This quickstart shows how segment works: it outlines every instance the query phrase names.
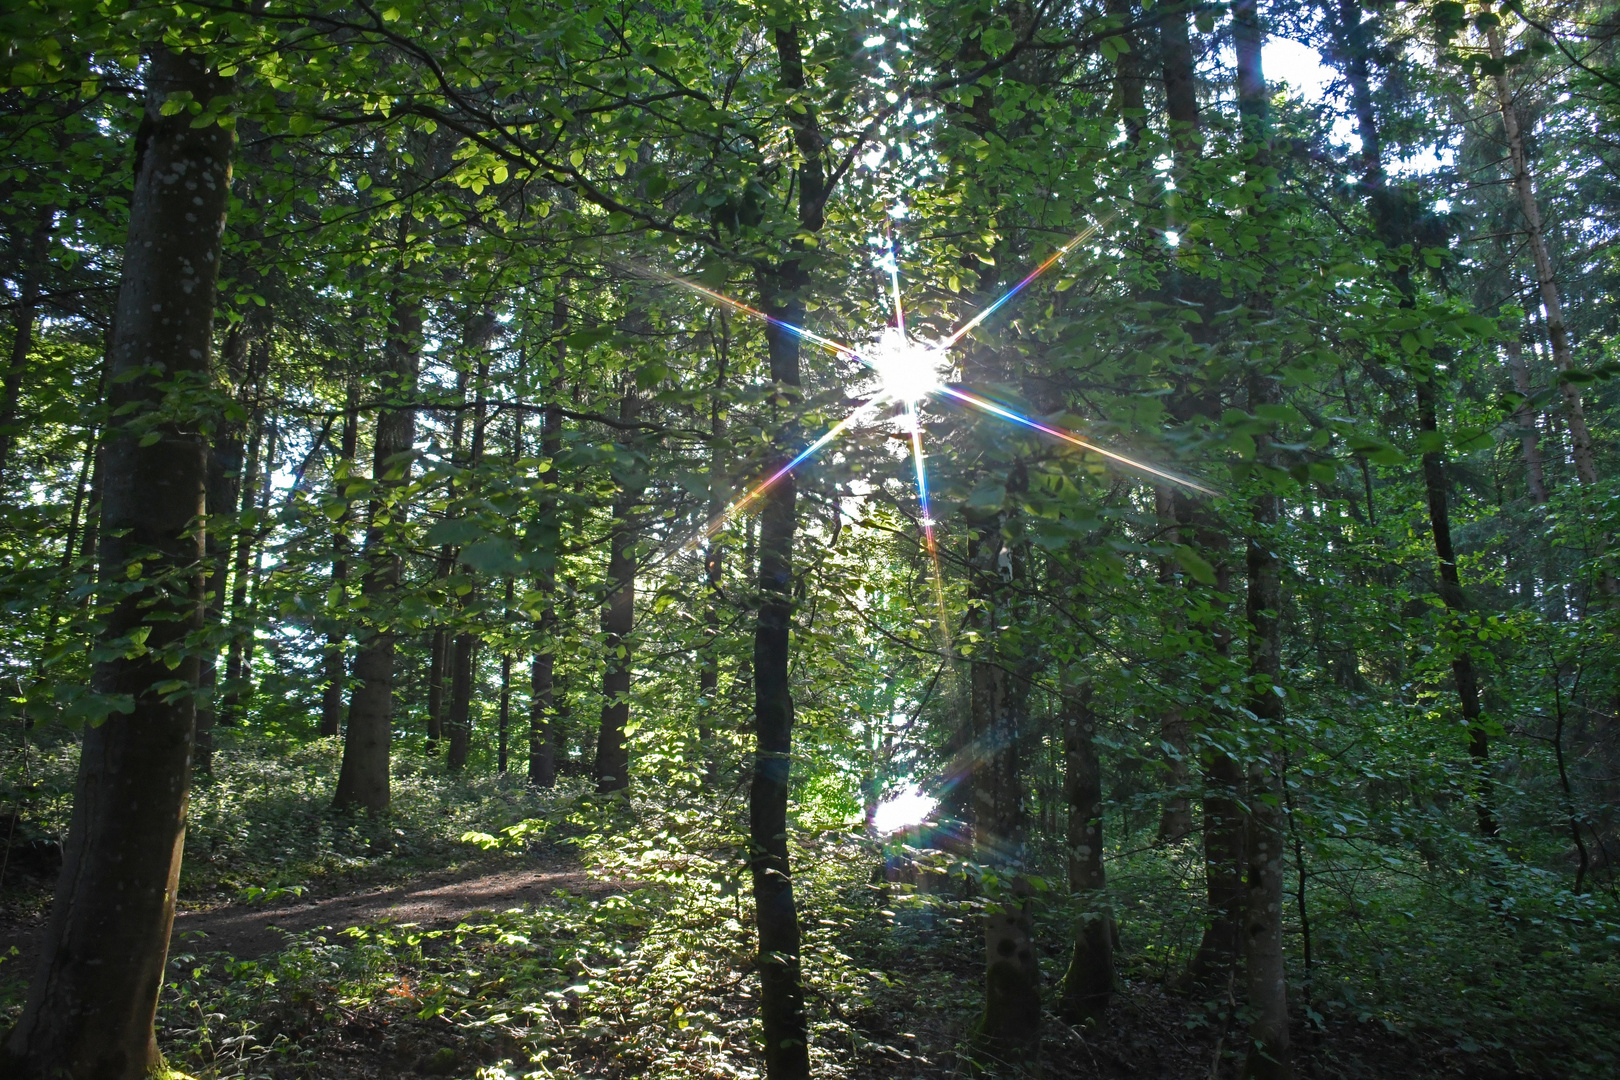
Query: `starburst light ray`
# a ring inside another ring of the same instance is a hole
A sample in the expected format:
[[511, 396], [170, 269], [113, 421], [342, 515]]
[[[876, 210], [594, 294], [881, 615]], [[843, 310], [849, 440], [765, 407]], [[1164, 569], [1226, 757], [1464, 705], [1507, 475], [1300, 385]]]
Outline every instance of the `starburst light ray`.
[[700, 535], [683, 546], [683, 550], [689, 550], [718, 534], [732, 516], [757, 499], [800, 464], [824, 448], [848, 428], [890, 402], [887, 394], [879, 394], [850, 413], [775, 472], [755, 485], [712, 519]]
[[935, 523], [931, 511], [920, 418], [914, 402], [907, 402], [905, 407], [917, 485], [920, 513], [920, 523], [923, 530], [925, 545], [931, 564], [932, 582], [940, 618], [940, 628], [947, 648], [949, 648], [949, 620], [944, 601], [942, 572], [935, 532]]
[[1069, 254], [1074, 248], [1097, 233], [1108, 218], [1104, 218], [1076, 235], [1038, 266], [1021, 281], [965, 324], [939, 345], [941, 349], [949, 349], [1013, 298], [1022, 290]]
[[840, 356], [860, 358], [858, 352], [849, 346], [804, 328], [769, 315], [740, 301], [690, 280], [679, 276], [647, 267], [637, 266], [631, 268], [636, 273], [689, 290], [724, 306], [785, 330], [808, 342]]
[[943, 386], [938, 392], [1009, 421], [1029, 428], [1179, 486], [1213, 496], [1220, 495], [1217, 491], [1191, 480], [1105, 448], [1069, 430], [1040, 422], [990, 400], [957, 387]]

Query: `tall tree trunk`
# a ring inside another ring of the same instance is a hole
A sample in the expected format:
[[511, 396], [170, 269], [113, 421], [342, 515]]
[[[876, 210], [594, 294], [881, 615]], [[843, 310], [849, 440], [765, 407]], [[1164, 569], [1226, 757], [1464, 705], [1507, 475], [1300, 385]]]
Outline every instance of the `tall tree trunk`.
[[[621, 461], [611, 529], [602, 622], [605, 639], [605, 660], [602, 681], [603, 705], [599, 729], [596, 762], [596, 778], [599, 792], [627, 791], [630, 781], [630, 767], [626, 729], [629, 721], [631, 677], [631, 635], [634, 626], [635, 584], [639, 527], [634, 513], [643, 493], [640, 461]], [[640, 410], [640, 400], [630, 382], [620, 402], [620, 421], [634, 421]], [[627, 456], [634, 451], [627, 447], [620, 451]]]
[[[3, 1070], [9, 1077], [84, 1080], [141, 1080], [161, 1065], [152, 1023], [162, 987], [186, 822], [193, 739], [197, 658], [186, 654], [185, 638], [201, 627], [204, 544], [195, 524], [205, 509], [206, 443], [200, 434], [168, 421], [153, 428], [154, 442], [125, 425], [106, 434], [101, 554], [104, 602], [113, 602], [101, 638], [114, 658], [97, 663], [93, 686], [115, 709], [84, 730], [72, 818], [54, 903], [24, 1011], [5, 1041]], [[146, 112], [136, 138], [136, 164], [113, 348], [109, 404], [112, 417], [149, 414], [162, 407], [170, 381], [183, 376], [207, 380], [217, 273], [230, 178], [232, 131], [214, 124], [197, 127], [186, 110], [165, 116], [161, 106], [177, 92], [204, 104], [233, 89], [194, 56], [154, 46], [148, 67]], [[118, 645], [143, 632], [147, 651], [131, 658]]]
[[0, 386], [0, 485], [4, 481], [15, 442], [13, 428], [16, 422], [23, 380], [27, 370], [41, 291], [40, 285], [46, 271], [50, 237], [54, 224], [54, 210], [46, 210], [30, 232], [28, 250], [22, 270], [19, 293], [13, 317], [13, 340], [10, 360]]
[[[1507, 72], [1504, 64], [1493, 79], [1508, 146], [1513, 185], [1525, 223], [1526, 239], [1532, 257], [1554, 364], [1561, 377], [1574, 366], [1569, 333], [1563, 314], [1560, 292], [1545, 239], [1542, 219]], [[1577, 475], [1582, 484], [1591, 485], [1597, 481], [1592, 442], [1586, 422], [1580, 390], [1575, 384], [1560, 377], [1559, 387], [1564, 403]], [[1505, 56], [1500, 26], [1495, 24], [1486, 31], [1492, 59], [1502, 65]]]
[[556, 643], [559, 627], [556, 593], [556, 563], [560, 553], [557, 489], [559, 475], [556, 460], [562, 449], [562, 403], [566, 388], [566, 347], [567, 307], [566, 292], [569, 278], [559, 280], [553, 303], [552, 329], [555, 340], [554, 369], [550, 378], [542, 421], [541, 444], [542, 469], [537, 479], [543, 487], [535, 528], [539, 542], [544, 545], [536, 585], [545, 598], [537, 626], [539, 642], [531, 661], [528, 760], [529, 783], [544, 788], [554, 787], [562, 754], [562, 726], [558, 708], [555, 665]]
[[[1026, 823], [1018, 745], [1022, 716], [1022, 687], [1015, 687], [1006, 666], [1010, 658], [994, 653], [973, 659], [970, 672], [970, 711], [973, 725], [972, 790], [974, 858], [996, 872], [1000, 895], [990, 896], [983, 920], [985, 952], [985, 1007], [979, 1023], [977, 1052], [995, 1062], [1019, 1068], [1032, 1066], [1038, 1058], [1041, 1014], [1040, 981], [1033, 931], [1029, 884], [1023, 872]], [[997, 642], [999, 626], [1008, 619], [1000, 576], [1016, 574], [998, 517], [979, 527], [974, 538], [973, 565], [979, 604], [981, 641]]]
[[[1250, 1026], [1244, 1075], [1262, 1080], [1287, 1080], [1293, 1075], [1282, 927], [1284, 829], [1281, 793], [1273, 782], [1271, 743], [1283, 737], [1281, 704], [1280, 567], [1271, 547], [1281, 514], [1281, 497], [1268, 489], [1255, 497], [1247, 546], [1250, 709], [1263, 727], [1257, 748], [1249, 751], [1247, 772], [1246, 869], [1243, 945]], [[1276, 229], [1281, 225], [1269, 208], [1271, 166], [1267, 91], [1262, 62], [1264, 34], [1255, 0], [1236, 0], [1232, 8], [1238, 96], [1246, 146], [1252, 149], [1249, 177], [1266, 188], [1252, 212]], [[1280, 381], [1268, 371], [1254, 370], [1249, 374], [1249, 413], [1260, 417], [1280, 400]], [[1256, 435], [1256, 462], [1262, 466], [1259, 483], [1273, 485], [1276, 455], [1270, 434]], [[1272, 298], [1262, 291], [1250, 301], [1258, 312], [1269, 312]]]
[[[1461, 714], [1469, 735], [1468, 751], [1474, 767], [1476, 788], [1476, 819], [1482, 836], [1495, 837], [1500, 830], [1494, 816], [1489, 768], [1490, 742], [1484, 721], [1477, 676], [1468, 647], [1462, 643], [1452, 661], [1453, 675], [1459, 698]], [[1431, 532], [1439, 566], [1439, 593], [1448, 613], [1455, 618], [1463, 616], [1469, 608], [1461, 585], [1449, 520], [1449, 486], [1444, 452], [1435, 448], [1422, 454], [1422, 466]], [[1439, 434], [1433, 377], [1420, 377], [1416, 381], [1420, 432]]]
[[[205, 536], [205, 627], [219, 626], [224, 620], [224, 593], [227, 580], [229, 547], [219, 540], [221, 519], [232, 517], [239, 500], [243, 455], [242, 434], [239, 427], [231, 426], [220, 431], [209, 447], [206, 499], [211, 522]], [[199, 772], [211, 773], [214, 744], [213, 728], [216, 718], [214, 691], [217, 684], [217, 646], [208, 645], [199, 658], [199, 691], [196, 712], [196, 732], [193, 759]]]
[[[1273, 762], [1271, 744], [1284, 737], [1281, 689], [1281, 637], [1279, 615], [1282, 604], [1280, 565], [1271, 545], [1281, 516], [1281, 498], [1270, 490], [1256, 497], [1252, 507], [1253, 529], [1247, 543], [1250, 709], [1263, 728], [1248, 761], [1245, 901], [1242, 930], [1248, 1004], [1251, 1012], [1250, 1044], [1243, 1075], [1268, 1080], [1285, 1080], [1292, 1075], [1282, 918], [1284, 863], [1284, 797]], [[1258, 372], [1250, 375], [1250, 413], [1278, 401], [1276, 377]], [[1273, 456], [1270, 435], [1256, 436], [1258, 460], [1268, 464]]]
[[1064, 701], [1065, 794], [1069, 813], [1067, 835], [1069, 891], [1082, 898], [1082, 911], [1076, 931], [1071, 961], [1062, 986], [1058, 1013], [1073, 1025], [1099, 1021], [1107, 1009], [1114, 986], [1113, 915], [1105, 892], [1106, 882], [1103, 861], [1103, 809], [1100, 763], [1095, 743], [1096, 715], [1091, 704], [1091, 688], [1088, 684]]
[[[1363, 180], [1378, 237], [1390, 251], [1400, 251], [1410, 240], [1405, 222], [1410, 215], [1401, 204], [1401, 193], [1390, 190], [1382, 161], [1381, 133], [1372, 95], [1367, 34], [1358, 0], [1340, 0], [1338, 23], [1332, 28], [1350, 87], [1363, 149]], [[1449, 613], [1456, 617], [1466, 609], [1449, 526], [1449, 493], [1443, 450], [1434, 447], [1421, 456], [1432, 539], [1440, 569], [1440, 595]], [[1452, 666], [1462, 714], [1469, 731], [1469, 753], [1475, 768], [1477, 788], [1476, 815], [1481, 834], [1491, 838], [1498, 830], [1491, 807], [1488, 775], [1489, 737], [1483, 725], [1478, 684], [1470, 652], [1463, 647], [1453, 659]], [[1438, 435], [1433, 370], [1413, 372], [1421, 431]], [[1392, 276], [1402, 310], [1416, 310], [1418, 293], [1409, 265], [1401, 262]]]
[[[717, 777], [719, 765], [718, 747], [714, 743], [714, 719], [718, 714], [720, 607], [724, 577], [725, 542], [723, 533], [718, 531], [710, 537], [705, 553], [704, 603], [702, 638], [699, 654], [699, 749], [704, 762], [705, 776], [712, 781]], [[729, 322], [721, 312], [716, 318], [720, 330], [716, 342], [716, 362], [715, 397], [710, 416], [712, 446], [709, 465], [709, 496], [706, 519], [711, 529], [718, 523], [731, 498], [726, 456], [722, 449], [726, 434], [726, 409], [721, 400], [725, 388], [729, 355]]]
[[239, 722], [244, 694], [251, 694], [245, 678], [254, 627], [251, 613], [250, 590], [254, 584], [254, 560], [261, 526], [254, 511], [262, 504], [268, 506], [267, 482], [275, 455], [275, 428], [263, 406], [264, 376], [269, 364], [270, 315], [267, 307], [248, 318], [254, 329], [248, 333], [249, 369], [260, 374], [254, 384], [253, 430], [245, 470], [239, 486], [240, 497], [232, 567], [232, 587], [230, 613], [233, 631], [227, 650], [226, 691], [222, 701], [219, 722], [229, 727]]
[[343, 757], [333, 805], [339, 810], [362, 809], [376, 816], [388, 812], [394, 657], [397, 635], [392, 621], [404, 565], [393, 533], [402, 525], [409, 507], [397, 502], [411, 471], [415, 429], [414, 398], [422, 343], [423, 309], [418, 298], [397, 294], [392, 298], [389, 330], [384, 349], [387, 367], [378, 384], [383, 397], [374, 434], [372, 477], [374, 484], [362, 554], [364, 569], [361, 588], [365, 621], [359, 629]]
[[[455, 638], [449, 723], [450, 735], [446, 766], [452, 771], [464, 768], [470, 749], [471, 721], [471, 703], [478, 651], [482, 643], [481, 636], [464, 623], [464, 628]], [[466, 486], [469, 493], [475, 493], [478, 485], [476, 474], [482, 463], [486, 433], [488, 359], [485, 350], [491, 333], [479, 330], [472, 344], [480, 350], [475, 389], [474, 422], [469, 460], [470, 476]], [[467, 571], [472, 587], [460, 597], [463, 619], [477, 597], [476, 576], [469, 566]]]
[[1519, 429], [1522, 455], [1526, 472], [1527, 491], [1534, 505], [1543, 506], [1549, 501], [1537, 428], [1537, 412], [1532, 407], [1529, 400], [1533, 392], [1519, 334], [1516, 329], [1504, 343], [1510, 375], [1515, 391], [1521, 398], [1514, 411], [1514, 420]]
[[[443, 738], [448, 699], [445, 692], [447, 679], [455, 665], [455, 645], [449, 626], [435, 625], [431, 636], [428, 686], [426, 754], [435, 755]], [[455, 393], [456, 410], [452, 419], [451, 464], [458, 468], [463, 464], [461, 456], [465, 429], [465, 414], [463, 410], [471, 374], [464, 358], [458, 369]], [[447, 579], [456, 569], [456, 546], [447, 543], [440, 546], [435, 572], [435, 579]], [[446, 500], [449, 504], [455, 497], [456, 482], [453, 478], [446, 484]]]
[[[345, 414], [341, 437], [339, 459], [334, 469], [336, 494], [345, 506], [334, 525], [331, 577], [331, 589], [339, 602], [334, 606], [341, 612], [348, 609], [346, 595], [350, 541], [348, 531], [351, 515], [347, 497], [344, 493], [357, 449], [358, 437], [358, 387], [351, 381], [347, 388]], [[328, 632], [323, 661], [325, 679], [319, 735], [332, 738], [340, 733], [345, 665], [346, 626], [337, 621]], [[330, 617], [340, 619], [334, 612]]]
[[[800, 934], [789, 859], [787, 815], [794, 717], [790, 672], [794, 542], [797, 522], [797, 478], [789, 472], [768, 489], [762, 499], [759, 530], [758, 607], [752, 665], [756, 746], [750, 789], [749, 854], [758, 933], [766, 1080], [809, 1080], [809, 1051], [800, 955]], [[784, 114], [796, 148], [797, 224], [802, 233], [815, 234], [823, 227], [829, 191], [819, 117], [805, 76], [800, 25], [786, 22], [773, 30], [780, 89], [796, 98]], [[768, 316], [801, 326], [809, 280], [803, 264], [804, 244], [795, 239], [777, 267], [760, 273], [761, 303]], [[800, 339], [776, 321], [766, 326], [770, 378], [794, 408], [800, 398]], [[781, 429], [777, 444], [794, 451], [802, 437], [796, 420], [789, 420]]]

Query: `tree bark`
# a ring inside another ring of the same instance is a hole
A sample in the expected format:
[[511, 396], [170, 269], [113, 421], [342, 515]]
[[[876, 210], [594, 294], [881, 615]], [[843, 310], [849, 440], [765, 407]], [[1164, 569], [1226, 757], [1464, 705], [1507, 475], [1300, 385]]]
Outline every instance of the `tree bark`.
[[[606, 592], [602, 613], [605, 659], [602, 681], [603, 704], [598, 734], [596, 773], [598, 792], [627, 791], [630, 781], [630, 765], [626, 729], [629, 721], [631, 677], [631, 634], [634, 628], [635, 586], [639, 525], [634, 515], [644, 493], [640, 462], [622, 460], [618, 467], [618, 494], [614, 502], [606, 578]], [[632, 384], [628, 384], [620, 403], [620, 421], [631, 422], [639, 415], [640, 401]], [[634, 451], [627, 446], [620, 451], [627, 457]]]
[[[1293, 1074], [1282, 929], [1284, 835], [1281, 794], [1272, 782], [1271, 744], [1282, 737], [1280, 624], [1281, 594], [1280, 566], [1272, 549], [1273, 535], [1281, 516], [1281, 498], [1273, 491], [1276, 451], [1269, 433], [1255, 436], [1259, 482], [1265, 487], [1251, 505], [1252, 523], [1247, 545], [1250, 708], [1262, 726], [1257, 748], [1249, 752], [1247, 771], [1246, 874], [1242, 941], [1249, 1013], [1249, 1047], [1243, 1067], [1243, 1076], [1265, 1080], [1288, 1080]], [[1262, 63], [1263, 33], [1256, 0], [1235, 0], [1232, 10], [1239, 104], [1246, 147], [1251, 154], [1248, 175], [1266, 190], [1251, 212], [1279, 229], [1282, 225], [1267, 206], [1271, 189], [1268, 96]], [[1251, 370], [1248, 382], [1249, 413], [1261, 417], [1280, 400], [1280, 381], [1267, 370]], [[1259, 313], [1270, 313], [1270, 293], [1257, 292], [1250, 303]]]
[[1537, 428], [1537, 413], [1529, 403], [1532, 389], [1519, 335], [1515, 330], [1504, 343], [1510, 375], [1515, 391], [1522, 398], [1514, 410], [1515, 422], [1519, 429], [1522, 455], [1526, 472], [1527, 491], [1533, 504], [1543, 507], [1549, 501]]
[[[704, 604], [702, 638], [699, 653], [699, 751], [704, 763], [705, 776], [711, 781], [717, 778], [719, 766], [718, 748], [714, 742], [714, 720], [719, 714], [718, 706], [720, 613], [724, 576], [725, 544], [723, 532], [716, 531], [710, 538], [705, 553]], [[709, 465], [709, 494], [707, 520], [712, 530], [719, 523], [731, 497], [726, 457], [721, 447], [726, 436], [727, 416], [721, 397], [725, 388], [729, 355], [729, 324], [722, 312], [716, 318], [720, 331], [716, 344], [715, 398], [710, 417], [712, 446]]]
[[4, 481], [15, 442], [14, 431], [24, 375], [27, 371], [28, 357], [32, 347], [34, 329], [41, 291], [40, 284], [46, 270], [50, 236], [54, 225], [54, 211], [48, 209], [40, 218], [31, 232], [13, 322], [14, 335], [10, 360], [0, 387], [0, 484]]
[[72, 818], [56, 895], [25, 1009], [5, 1041], [3, 1072], [17, 1078], [69, 1077], [73, 1080], [140, 1080], [161, 1065], [153, 1029], [156, 1002], [162, 987], [186, 822], [194, 728], [197, 657], [187, 654], [186, 637], [201, 627], [204, 541], [195, 526], [205, 509], [206, 442], [200, 433], [169, 422], [157, 423], [143, 439], [142, 420], [162, 407], [168, 383], [180, 376], [205, 380], [210, 366], [213, 309], [230, 177], [232, 131], [216, 124], [193, 127], [193, 114], [162, 115], [163, 102], [178, 92], [204, 104], [231, 92], [233, 84], [209, 71], [200, 57], [155, 46], [149, 57], [146, 111], [139, 130], [110, 378], [110, 414], [127, 420], [107, 433], [101, 533], [102, 602], [111, 602], [101, 641], [118, 654], [137, 633], [146, 633], [143, 651], [98, 663], [93, 685], [114, 710], [84, 732]]
[[1095, 743], [1097, 717], [1091, 705], [1091, 688], [1088, 684], [1064, 702], [1065, 790], [1069, 816], [1067, 835], [1069, 890], [1082, 898], [1082, 911], [1076, 931], [1071, 961], [1062, 986], [1058, 1013], [1072, 1025], [1100, 1021], [1110, 1002], [1115, 976], [1113, 952], [1114, 918], [1105, 892], [1106, 880], [1103, 862], [1103, 808], [1100, 763]]
[[[1542, 303], [1546, 329], [1555, 366], [1561, 377], [1573, 368], [1572, 348], [1562, 309], [1561, 297], [1545, 239], [1543, 223], [1514, 102], [1512, 89], [1505, 67], [1493, 79], [1508, 146], [1513, 185], [1525, 224], [1527, 245], [1531, 253]], [[1582, 484], [1591, 485], [1597, 482], [1593, 450], [1579, 387], [1560, 377], [1559, 388], [1564, 404], [1577, 476]], [[1500, 26], [1491, 26], [1487, 32], [1491, 58], [1500, 63], [1505, 56]]]
[[[973, 659], [970, 672], [970, 709], [973, 725], [972, 790], [974, 858], [994, 874], [996, 885], [983, 918], [985, 953], [985, 1007], [978, 1026], [976, 1052], [997, 1064], [1020, 1068], [1032, 1067], [1038, 1058], [1041, 1015], [1040, 979], [1033, 933], [1029, 883], [1023, 873], [1026, 823], [1018, 745], [1023, 694], [1007, 671], [1008, 657], [993, 654]], [[1007, 618], [999, 577], [1016, 574], [1003, 540], [1000, 517], [980, 526], [974, 539], [973, 559], [982, 641], [996, 642], [999, 627]]]
[[408, 508], [396, 502], [411, 472], [416, 413], [410, 402], [414, 395], [422, 342], [423, 312], [420, 300], [397, 293], [392, 299], [389, 332], [385, 347], [387, 369], [378, 384], [384, 398], [375, 428], [372, 471], [373, 490], [362, 554], [364, 568], [361, 589], [365, 622], [359, 629], [342, 763], [333, 805], [339, 810], [361, 809], [377, 817], [388, 812], [394, 657], [397, 635], [392, 621], [403, 569], [393, 532], [404, 522]]
[[568, 315], [566, 294], [569, 278], [560, 279], [553, 300], [552, 330], [555, 341], [554, 367], [550, 378], [542, 421], [540, 451], [543, 464], [536, 479], [542, 489], [534, 530], [541, 549], [536, 587], [545, 597], [537, 624], [538, 646], [531, 660], [528, 756], [528, 781], [541, 788], [554, 788], [562, 752], [561, 725], [557, 704], [555, 660], [559, 623], [556, 593], [556, 566], [560, 551], [557, 490], [559, 477], [557, 458], [562, 449], [562, 404], [566, 388], [567, 347], [564, 333]]
[[[1459, 698], [1461, 714], [1469, 735], [1468, 752], [1474, 768], [1476, 789], [1476, 818], [1481, 836], [1494, 837], [1500, 832], [1492, 807], [1492, 786], [1489, 774], [1490, 739], [1483, 722], [1483, 713], [1476, 672], [1466, 643], [1461, 643], [1451, 665]], [[1465, 615], [1468, 606], [1462, 587], [1449, 524], [1449, 486], [1444, 452], [1435, 448], [1422, 454], [1422, 468], [1431, 532], [1439, 566], [1439, 593], [1448, 613], [1456, 619]], [[1416, 388], [1420, 432], [1438, 435], [1438, 427], [1433, 378], [1419, 377]]]
[[[341, 434], [339, 461], [334, 470], [336, 495], [344, 504], [344, 508], [334, 525], [331, 588], [338, 598], [337, 610], [346, 611], [348, 607], [346, 596], [350, 540], [348, 530], [351, 514], [345, 492], [358, 444], [358, 418], [357, 387], [351, 382], [347, 389], [344, 422]], [[325, 679], [319, 735], [332, 738], [340, 734], [345, 663], [346, 628], [338, 621], [328, 632], [323, 661]]]
[[268, 372], [270, 317], [267, 307], [247, 320], [253, 327], [248, 333], [249, 368], [259, 374], [254, 383], [253, 431], [245, 470], [239, 485], [240, 498], [232, 567], [232, 587], [230, 613], [233, 631], [228, 647], [225, 686], [219, 717], [221, 725], [233, 726], [241, 719], [243, 693], [251, 694], [251, 688], [244, 684], [254, 626], [249, 599], [254, 576], [254, 557], [260, 525], [254, 510], [268, 501], [266, 477], [271, 473], [275, 452], [275, 430], [262, 407], [264, 373]]
[[[470, 748], [471, 722], [471, 704], [477, 656], [482, 644], [481, 636], [464, 623], [464, 629], [455, 637], [452, 670], [452, 690], [449, 715], [450, 736], [446, 764], [452, 772], [466, 766]], [[480, 351], [474, 393], [474, 424], [469, 459], [470, 476], [467, 485], [469, 493], [475, 493], [478, 485], [476, 474], [482, 463], [486, 434], [488, 359], [484, 350], [491, 334], [481, 329], [468, 336]], [[466, 571], [473, 586], [460, 598], [464, 616], [477, 597], [476, 575], [469, 566]], [[494, 326], [486, 311], [479, 321]]]

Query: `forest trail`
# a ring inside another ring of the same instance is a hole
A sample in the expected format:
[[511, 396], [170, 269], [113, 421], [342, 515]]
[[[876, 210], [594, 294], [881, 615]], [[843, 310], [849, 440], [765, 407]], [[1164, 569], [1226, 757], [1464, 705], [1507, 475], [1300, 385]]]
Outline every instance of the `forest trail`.
[[[597, 896], [621, 888], [621, 884], [591, 877], [572, 860], [552, 856], [522, 868], [490, 872], [488, 866], [428, 873], [407, 881], [271, 906], [236, 903], [176, 915], [169, 954], [186, 952], [195, 954], [224, 953], [239, 959], [255, 959], [282, 949], [288, 935], [328, 927], [335, 931], [386, 920], [394, 923], [453, 924], [478, 911], [498, 911], [543, 901], [559, 889], [576, 895]], [[45, 915], [0, 927], [0, 957], [17, 947], [20, 955], [7, 961], [7, 966], [31, 968]]]

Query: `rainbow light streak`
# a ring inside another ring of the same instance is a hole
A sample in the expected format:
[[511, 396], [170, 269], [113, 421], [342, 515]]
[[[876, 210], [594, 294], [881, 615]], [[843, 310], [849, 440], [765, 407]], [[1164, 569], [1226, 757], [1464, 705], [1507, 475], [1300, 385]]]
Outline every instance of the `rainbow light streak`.
[[1015, 423], [1035, 430], [1138, 470], [1145, 472], [1174, 484], [1213, 496], [1219, 495], [1217, 491], [1185, 478], [1104, 448], [1068, 430], [1040, 422], [992, 401], [956, 387], [942, 386], [938, 392]]
[[860, 359], [857, 351], [846, 345], [798, 326], [776, 318], [730, 297], [685, 278], [649, 268], [637, 266], [631, 269], [646, 276], [685, 288], [741, 313], [752, 316], [768, 324], [776, 326], [837, 355]]
[[[840, 421], [769, 477], [759, 483], [732, 503], [709, 523], [702, 535], [702, 539], [711, 539], [720, 531], [731, 516], [765, 493], [770, 487], [804, 461], [826, 446], [845, 430], [889, 402], [888, 395], [880, 394], [860, 406]], [[686, 546], [693, 547], [700, 541], [694, 541]]]
[[932, 516], [919, 410], [920, 403], [935, 394], [947, 396], [991, 414], [1170, 483], [1211, 496], [1220, 492], [1194, 481], [1105, 448], [1069, 430], [1039, 421], [970, 391], [944, 384], [930, 365], [1101, 228], [1112, 217], [1111, 213], [1069, 240], [1017, 284], [941, 342], [912, 344], [906, 332], [897, 258], [891, 241], [884, 265], [890, 276], [895, 324], [873, 343], [871, 355], [780, 319], [688, 279], [643, 267], [633, 267], [635, 272], [679, 286], [729, 308], [785, 330], [840, 357], [859, 361], [886, 383], [878, 394], [845, 417], [793, 458], [730, 505], [681, 550], [686, 551], [715, 536], [735, 513], [757, 500], [777, 482], [848, 429], [887, 404], [898, 402], [902, 407], [915, 473], [925, 543], [932, 565], [934, 590], [948, 644], [948, 631], [935, 521]]
[[949, 349], [959, 342], [964, 336], [981, 324], [1028, 285], [1061, 260], [1077, 246], [1096, 233], [1101, 226], [1100, 222], [1089, 227], [1071, 239], [1015, 286], [955, 332], [938, 346], [942, 350]]

